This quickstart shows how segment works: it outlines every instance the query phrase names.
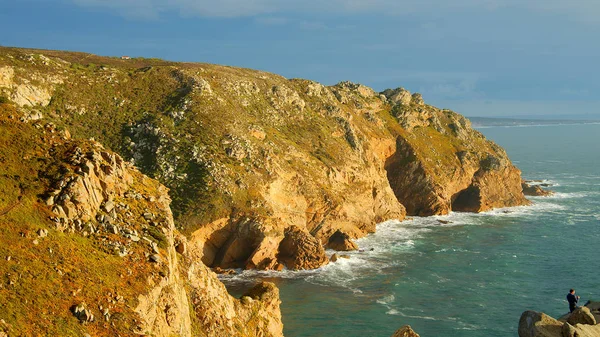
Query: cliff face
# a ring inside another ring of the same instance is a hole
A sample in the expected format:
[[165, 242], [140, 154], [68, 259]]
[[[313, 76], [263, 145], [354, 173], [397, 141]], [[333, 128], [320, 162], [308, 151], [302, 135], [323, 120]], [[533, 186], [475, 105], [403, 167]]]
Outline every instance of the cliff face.
[[175, 228], [167, 189], [158, 182], [143, 175], [119, 156], [93, 141], [72, 140], [67, 131], [61, 131], [49, 122], [27, 121], [19, 111], [9, 104], [0, 104], [0, 145], [1, 149], [0, 188], [3, 196], [0, 200], [0, 258], [4, 261], [0, 265], [0, 310], [3, 321], [0, 332], [10, 335], [110, 335], [131, 336], [143, 334], [161, 336], [283, 336], [277, 288], [270, 283], [259, 284], [240, 300], [231, 297], [212, 271], [193, 256], [186, 240]]
[[383, 92], [393, 104], [392, 113], [396, 117], [403, 129], [398, 131], [396, 153], [387, 160], [386, 167], [388, 178], [398, 200], [405, 206], [409, 214], [425, 216], [436, 214], [445, 214], [452, 210], [456, 211], [479, 212], [494, 208], [528, 204], [519, 185], [520, 171], [512, 165], [504, 150], [492, 142], [485, 139], [482, 134], [471, 128], [470, 122], [464, 117], [449, 110], [441, 110], [423, 103], [422, 98], [417, 94], [411, 96], [405, 89], [395, 89]]
[[[158, 60], [120, 60], [79, 53], [4, 49], [0, 50], [0, 90], [7, 100], [19, 105], [28, 120], [43, 118], [70, 129], [76, 137], [93, 137], [169, 187], [177, 223], [188, 238], [197, 258], [210, 266], [279, 269], [285, 266], [291, 269], [315, 268], [327, 262], [322, 246], [341, 236], [348, 242], [330, 247], [354, 247], [349, 240], [374, 231], [376, 223], [389, 219], [403, 219], [406, 213], [419, 215], [444, 214], [451, 210], [481, 211], [496, 207], [525, 204], [518, 170], [511, 164], [503, 150], [470, 128], [468, 121], [458, 114], [426, 105], [418, 94], [412, 95], [403, 89], [387, 90], [381, 95], [362, 85], [345, 82], [329, 87], [307, 80], [291, 80], [263, 72], [204, 64], [171, 63]], [[82, 212], [76, 205], [67, 205], [65, 211]], [[26, 92], [33, 93], [28, 101], [20, 99]]]

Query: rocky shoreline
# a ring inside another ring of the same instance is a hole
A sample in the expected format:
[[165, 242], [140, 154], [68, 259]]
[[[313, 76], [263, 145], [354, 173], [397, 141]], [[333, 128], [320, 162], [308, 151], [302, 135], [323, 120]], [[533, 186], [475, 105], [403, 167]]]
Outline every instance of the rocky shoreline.
[[[0, 266], [7, 283], [0, 288], [1, 312], [10, 312], [10, 316], [1, 317], [0, 335], [75, 335], [283, 336], [278, 289], [271, 283], [260, 283], [238, 299], [231, 296], [209, 267], [218, 271], [230, 268], [273, 270], [316, 269], [330, 262], [325, 247], [342, 252], [358, 249], [353, 240], [376, 231], [376, 223], [409, 215], [426, 216], [459, 211], [480, 212], [499, 207], [528, 205], [519, 170], [511, 163], [504, 150], [470, 127], [468, 119], [452, 111], [427, 105], [421, 96], [398, 87], [378, 93], [363, 85], [345, 82], [332, 86], [245, 69], [203, 64], [186, 64], [148, 60], [129, 62], [89, 54], [0, 47], [0, 107], [1, 147], [0, 191], [7, 196], [0, 205], [2, 257], [7, 263]], [[419, 336], [409, 327], [402, 327], [394, 336]], [[37, 292], [53, 295], [38, 298]]]
[[585, 305], [576, 309], [576, 310], [557, 319], [551, 317], [541, 312], [531, 311], [526, 311], [521, 315], [518, 332], [520, 337], [591, 337], [600, 336], [600, 325], [598, 324], [600, 317], [600, 302], [588, 301]]

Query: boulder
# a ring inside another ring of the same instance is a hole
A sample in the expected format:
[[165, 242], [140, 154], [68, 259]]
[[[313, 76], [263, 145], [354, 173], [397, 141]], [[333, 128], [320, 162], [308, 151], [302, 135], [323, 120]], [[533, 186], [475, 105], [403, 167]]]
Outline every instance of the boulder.
[[415, 332], [414, 332], [410, 326], [411, 325], [405, 325], [396, 331], [391, 337], [421, 337]]
[[562, 323], [555, 319], [543, 313], [532, 311], [525, 311], [521, 316], [519, 323], [518, 330], [519, 337], [557, 337], [562, 336]]
[[291, 226], [286, 229], [284, 237], [279, 246], [278, 260], [284, 264], [287, 268], [292, 270], [307, 269], [315, 269], [325, 265], [328, 261], [325, 251], [320, 241], [297, 226]]
[[74, 316], [81, 322], [93, 322], [95, 318], [91, 311], [87, 309], [87, 307], [85, 303], [81, 303], [77, 305], [72, 307], [71, 310]]
[[357, 244], [352, 241], [351, 240], [349, 235], [339, 230], [337, 230], [329, 239], [327, 244], [327, 248], [332, 249], [338, 251], [346, 251], [357, 250], [358, 248]]
[[400, 87], [401, 88], [392, 89], [388, 89], [382, 92], [381, 94], [383, 94], [387, 99], [390, 103], [394, 104], [405, 105], [409, 105], [411, 102], [413, 97], [412, 97], [410, 92], [409, 91], [405, 89]]
[[579, 307], [574, 310], [568, 318], [567, 322], [572, 325], [581, 324], [594, 325], [596, 324], [596, 320], [592, 314], [589, 308], [584, 306], [585, 307]]
[[571, 325], [570, 324], [565, 322], [562, 327], [562, 336], [565, 337], [574, 337], [578, 336], [576, 329]]

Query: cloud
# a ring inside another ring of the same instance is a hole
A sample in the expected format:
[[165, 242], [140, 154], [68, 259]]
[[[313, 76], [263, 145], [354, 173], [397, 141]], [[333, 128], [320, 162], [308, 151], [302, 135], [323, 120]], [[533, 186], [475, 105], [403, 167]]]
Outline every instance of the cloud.
[[419, 13], [430, 14], [469, 10], [484, 11], [493, 11], [504, 8], [513, 8], [538, 12], [546, 12], [570, 15], [587, 22], [597, 22], [596, 18], [600, 13], [600, 2], [596, 0], [455, 0], [373, 0], [369, 1], [359, 0], [256, 0], [156, 0], [68, 0], [82, 6], [105, 7], [126, 16], [155, 17], [164, 12], [174, 11], [186, 16], [191, 15], [206, 17], [250, 17], [260, 15], [282, 13], [299, 13], [359, 14], [370, 13], [388, 15], [401, 15]]

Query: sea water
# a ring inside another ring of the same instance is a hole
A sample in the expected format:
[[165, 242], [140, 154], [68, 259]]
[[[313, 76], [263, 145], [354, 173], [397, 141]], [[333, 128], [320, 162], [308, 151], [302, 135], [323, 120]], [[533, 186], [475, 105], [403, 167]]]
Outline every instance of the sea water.
[[500, 209], [480, 214], [455, 213], [445, 216], [424, 217], [400, 222], [391, 220], [378, 225], [377, 232], [356, 241], [363, 252], [350, 252], [350, 259], [341, 259], [316, 271], [246, 272], [223, 279], [234, 293], [262, 278], [277, 283], [281, 293], [284, 332], [287, 337], [321, 336], [332, 337], [374, 336], [389, 337], [400, 326], [408, 324], [423, 337], [446, 336], [517, 336], [518, 323], [521, 313], [526, 310], [542, 311], [557, 318], [569, 311], [565, 296], [570, 288], [575, 288], [582, 302], [592, 299], [600, 300], [600, 147], [600, 125], [596, 124], [480, 128], [485, 136], [505, 148], [514, 164], [520, 168], [525, 179], [539, 180], [556, 193], [549, 197], [531, 197], [533, 205]]

